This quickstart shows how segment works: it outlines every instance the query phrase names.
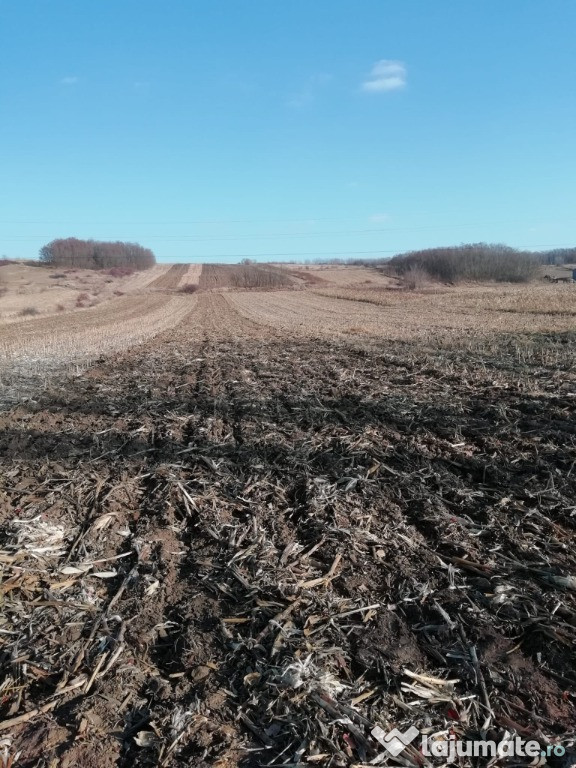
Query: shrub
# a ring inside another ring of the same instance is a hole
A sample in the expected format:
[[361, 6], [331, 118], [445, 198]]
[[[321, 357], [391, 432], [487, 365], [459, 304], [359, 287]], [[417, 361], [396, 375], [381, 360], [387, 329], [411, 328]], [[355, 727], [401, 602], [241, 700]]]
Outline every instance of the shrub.
[[18, 263], [14, 260], [12, 260], [5, 257], [1, 257], [3, 258], [0, 258], [0, 267], [5, 266]]
[[39, 314], [39, 312], [37, 308], [33, 307], [26, 307], [21, 310], [19, 314], [22, 316], [31, 316]]
[[199, 282], [200, 289], [211, 289], [220, 287], [232, 287], [250, 289], [268, 289], [288, 286], [293, 287], [293, 282], [284, 271], [271, 265], [235, 265], [203, 264]]
[[415, 290], [423, 287], [430, 282], [430, 274], [424, 269], [418, 266], [413, 266], [403, 274], [404, 287], [410, 290]]
[[134, 274], [134, 269], [127, 267], [114, 267], [110, 269], [105, 273], [113, 277], [125, 277]]
[[187, 294], [191, 294], [195, 293], [198, 289], [199, 288], [198, 284], [190, 283], [184, 285], [180, 287], [179, 292]]
[[235, 287], [246, 288], [276, 288], [294, 285], [289, 277], [280, 270], [267, 266], [261, 266], [242, 264], [243, 265], [231, 269], [230, 276], [231, 285]]
[[48, 276], [52, 279], [62, 279], [67, 277], [66, 273], [54, 273]]

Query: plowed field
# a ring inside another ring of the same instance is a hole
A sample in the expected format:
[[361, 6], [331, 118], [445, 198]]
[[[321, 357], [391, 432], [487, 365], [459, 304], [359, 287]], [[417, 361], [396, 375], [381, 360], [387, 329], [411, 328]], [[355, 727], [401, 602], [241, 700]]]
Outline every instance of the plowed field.
[[178, 288], [182, 280], [187, 274], [190, 266], [186, 264], [174, 264], [163, 274], [150, 283], [149, 283], [147, 287], [154, 290], [163, 289], [174, 289]]
[[[14, 355], [19, 332], [23, 349], [38, 349], [43, 335], [119, 332], [83, 373], [70, 377], [59, 369], [39, 383], [31, 398], [0, 413], [0, 596], [0, 766], [65, 768], [318, 766], [441, 765], [445, 760], [422, 756], [416, 740], [394, 758], [371, 731], [415, 727], [434, 739], [520, 736], [565, 754], [546, 761], [557, 768], [574, 765], [576, 594], [576, 337], [569, 317], [549, 316], [549, 328], [532, 333], [512, 323], [510, 331], [463, 337], [467, 314], [436, 318], [420, 332], [415, 313], [400, 331], [400, 309], [302, 292], [150, 294], [139, 310], [132, 296], [75, 315], [80, 326], [22, 324], [5, 343]], [[488, 760], [460, 757], [460, 765], [488, 764]], [[162, 277], [180, 281], [184, 275], [172, 270]]]

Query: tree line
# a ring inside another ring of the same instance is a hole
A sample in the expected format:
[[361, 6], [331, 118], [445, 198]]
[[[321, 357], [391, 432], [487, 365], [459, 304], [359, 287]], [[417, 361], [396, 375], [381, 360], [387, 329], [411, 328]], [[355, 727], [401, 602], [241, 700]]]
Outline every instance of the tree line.
[[542, 264], [549, 265], [553, 265], [576, 264], [576, 248], [557, 248], [537, 254], [540, 258]]
[[441, 248], [433, 248], [409, 252], [393, 257], [386, 265], [402, 275], [415, 270], [423, 270], [432, 278], [445, 282], [457, 282], [461, 280], [484, 280], [502, 282], [527, 282], [538, 275], [539, 261], [536, 254], [520, 251], [502, 244], [475, 243]]
[[537, 276], [539, 265], [555, 265], [576, 264], [576, 248], [560, 248], [544, 251], [522, 251], [503, 244], [480, 243], [474, 243], [409, 251], [390, 257], [368, 258], [332, 258], [302, 261], [306, 264], [337, 264], [375, 267], [404, 276], [408, 273], [424, 275], [445, 282], [457, 282], [461, 280], [483, 280], [509, 282], [525, 282]]
[[67, 268], [98, 269], [121, 268], [135, 270], [142, 270], [153, 266], [156, 262], [154, 252], [135, 243], [125, 242], [108, 242], [92, 240], [83, 240], [75, 238], [61, 238], [52, 241], [40, 249], [40, 261], [52, 267]]

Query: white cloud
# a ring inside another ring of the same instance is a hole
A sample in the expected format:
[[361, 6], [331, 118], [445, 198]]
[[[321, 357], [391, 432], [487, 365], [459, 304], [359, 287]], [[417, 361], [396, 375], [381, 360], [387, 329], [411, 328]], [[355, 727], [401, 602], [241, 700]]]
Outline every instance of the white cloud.
[[65, 85], [73, 85], [78, 83], [80, 79], [76, 76], [68, 76], [66, 77], [65, 77], [60, 80], [60, 84]]
[[286, 102], [289, 107], [297, 108], [302, 108], [314, 101], [314, 94], [311, 89], [306, 88], [300, 92], [295, 94], [291, 97]]
[[325, 73], [317, 73], [309, 77], [304, 87], [298, 92], [292, 95], [287, 101], [287, 105], [294, 108], [302, 108], [315, 101], [316, 95], [319, 89], [329, 84], [332, 79], [332, 75]]
[[368, 77], [362, 84], [362, 90], [373, 92], [386, 92], [403, 88], [406, 84], [406, 68], [403, 62], [395, 60], [390, 60], [382, 59], [375, 63]]

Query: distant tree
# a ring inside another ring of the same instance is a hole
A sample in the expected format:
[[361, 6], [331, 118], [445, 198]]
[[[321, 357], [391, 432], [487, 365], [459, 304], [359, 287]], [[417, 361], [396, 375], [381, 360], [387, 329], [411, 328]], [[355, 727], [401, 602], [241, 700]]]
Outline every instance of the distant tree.
[[89, 240], [81, 240], [76, 238], [54, 239], [42, 247], [39, 252], [41, 262], [53, 267], [96, 269], [127, 268], [134, 270], [146, 269], [154, 265], [156, 260], [152, 251], [135, 243], [123, 242], [108, 242]]
[[576, 264], [576, 248], [560, 248], [539, 253], [537, 256], [542, 264], [551, 265]]
[[534, 254], [520, 251], [502, 244], [473, 243], [441, 248], [434, 248], [400, 254], [389, 260], [388, 264], [402, 275], [414, 269], [424, 270], [433, 278], [446, 282], [457, 282], [463, 280], [491, 280], [503, 282], [525, 282], [535, 277], [538, 267], [538, 261]]

